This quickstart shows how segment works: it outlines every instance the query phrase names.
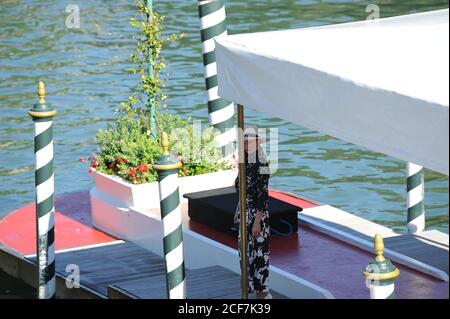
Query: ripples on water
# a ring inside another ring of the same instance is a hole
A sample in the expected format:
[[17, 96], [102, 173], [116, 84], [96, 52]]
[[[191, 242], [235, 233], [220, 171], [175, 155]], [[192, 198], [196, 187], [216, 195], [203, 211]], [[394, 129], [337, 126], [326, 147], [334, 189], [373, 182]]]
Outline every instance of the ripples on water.
[[[99, 1], [71, 1], [81, 7], [81, 29], [66, 29], [65, 1], [24, 1], [2, 0], [0, 14], [0, 217], [34, 199], [33, 150], [33, 124], [26, 112], [36, 100], [36, 82], [43, 79], [47, 86], [47, 101], [58, 110], [54, 128], [56, 192], [63, 193], [92, 187], [92, 180], [78, 160], [79, 156], [87, 156], [95, 151], [94, 136], [113, 116], [113, 109], [130, 94], [137, 80], [125, 71], [130, 66], [128, 56], [134, 45], [127, 37], [131, 31], [128, 22], [134, 11], [134, 0]], [[369, 151], [304, 128], [248, 110], [246, 123], [279, 128], [279, 170], [271, 180], [272, 187], [300, 194], [323, 203], [328, 203], [401, 231], [405, 225], [405, 164], [393, 158]], [[207, 121], [202, 63], [196, 1], [156, 0], [154, 7], [167, 17], [167, 32], [186, 33], [185, 38], [165, 51], [170, 79], [167, 84], [169, 99], [169, 111]], [[228, 0], [227, 4], [228, 28], [230, 34], [321, 25], [366, 19], [365, 7], [372, 2], [356, 1]], [[427, 226], [448, 232], [448, 177], [426, 170], [426, 194]], [[377, 1], [383, 17], [444, 8], [448, 7], [447, 1]]]

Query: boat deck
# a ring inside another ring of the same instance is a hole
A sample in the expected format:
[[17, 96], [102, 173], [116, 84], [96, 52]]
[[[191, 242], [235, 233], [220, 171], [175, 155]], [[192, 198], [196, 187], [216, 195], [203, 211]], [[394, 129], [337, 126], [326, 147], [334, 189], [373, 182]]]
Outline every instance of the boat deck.
[[[61, 195], [56, 198], [56, 206], [57, 210], [55, 230], [57, 254], [57, 270], [62, 274], [66, 274], [63, 262], [84, 265], [81, 269], [81, 279], [83, 284], [90, 285], [104, 296], [111, 285], [119, 291], [124, 290], [127, 294], [148, 296], [149, 285], [136, 285], [140, 278], [159, 276], [149, 265], [153, 263], [150, 253], [143, 258], [148, 261], [129, 266], [132, 261], [139, 260], [139, 251], [149, 253], [145, 250], [136, 249], [136, 253], [127, 253], [122, 257], [116, 257], [115, 261], [106, 255], [96, 260], [86, 257], [101, 249], [116, 254], [112, 247], [124, 247], [116, 239], [92, 228], [89, 191]], [[362, 271], [375, 254], [304, 225], [300, 220], [298, 233], [288, 237], [273, 237], [271, 241], [271, 264], [281, 269], [298, 276], [331, 292], [335, 298], [369, 298], [369, 293], [362, 276]], [[35, 226], [34, 205], [29, 205], [12, 213], [0, 222], [0, 243], [24, 255], [35, 253]], [[402, 265], [395, 263], [402, 273], [396, 282], [396, 298], [448, 298], [449, 292], [448, 283]], [[189, 219], [187, 215], [187, 205], [183, 204], [182, 209], [184, 227], [237, 250], [237, 240], [231, 236]], [[306, 205], [314, 209], [314, 205], [298, 198], [298, 206]], [[286, 201], [296, 201], [286, 194]], [[271, 196], [283, 196], [285, 195], [271, 192]], [[122, 276], [118, 280], [110, 279], [116, 276]], [[153, 214], [160, 214], [157, 209]], [[165, 293], [165, 287], [161, 290]], [[235, 283], [239, 285], [238, 279]]]
[[[56, 272], [63, 277], [67, 277], [71, 274], [69, 270], [73, 269], [73, 264], [80, 268], [80, 284], [96, 292], [105, 297], [121, 298], [152, 299], [167, 299], [166, 287], [165, 266], [163, 258], [129, 242], [118, 240], [109, 243], [90, 248], [64, 250], [56, 253]], [[241, 299], [240, 276], [219, 266], [191, 270], [186, 268], [186, 276], [187, 298], [192, 299], [208, 298], [213, 299]], [[36, 262], [35, 256], [28, 256], [27, 259]], [[280, 294], [274, 293], [277, 298], [286, 298]]]
[[[368, 290], [362, 276], [363, 269], [374, 256], [372, 238], [368, 237], [370, 241], [370, 249], [363, 249], [331, 236], [323, 232], [306, 226], [300, 220], [298, 233], [288, 237], [273, 236], [271, 240], [271, 264], [283, 270], [305, 279], [327, 290], [337, 298], [368, 298]], [[449, 298], [448, 283], [400, 264], [396, 264], [402, 275], [396, 280], [396, 297], [401, 298]], [[234, 237], [189, 219], [187, 211], [187, 204], [182, 204], [183, 226], [209, 238], [215, 240], [237, 250], [237, 242]], [[279, 192], [271, 191], [269, 195], [301, 207], [311, 209], [321, 207], [309, 201]], [[395, 233], [383, 226], [366, 221], [376, 226], [374, 233], [384, 230], [384, 236]], [[159, 216], [159, 210], [151, 210], [152, 213]]]
[[448, 239], [448, 235], [435, 230], [425, 231], [414, 235], [408, 234], [399, 234], [384, 226], [375, 223], [354, 215], [332, 206], [328, 205], [305, 208], [299, 215], [301, 224], [338, 239], [356, 246], [367, 251], [373, 252], [373, 237], [377, 234], [383, 235], [385, 246], [385, 256], [396, 262], [426, 273], [430, 274], [439, 279], [442, 279], [448, 282], [449, 246]]
[[449, 269], [449, 246], [442, 243], [442, 241], [436, 241], [432, 239], [435, 236], [428, 236], [434, 234], [434, 231], [426, 231], [421, 233], [412, 235], [405, 235], [392, 237], [385, 239], [385, 246], [391, 250], [413, 258], [435, 268], [440, 269], [448, 275]]

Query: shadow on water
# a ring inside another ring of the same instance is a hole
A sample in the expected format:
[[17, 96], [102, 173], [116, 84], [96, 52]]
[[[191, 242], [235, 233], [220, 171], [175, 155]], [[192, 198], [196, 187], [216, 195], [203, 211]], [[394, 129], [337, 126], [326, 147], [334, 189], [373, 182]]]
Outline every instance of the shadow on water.
[[36, 299], [36, 290], [33, 288], [25, 284], [24, 282], [17, 279], [13, 278], [0, 270], [0, 299]]

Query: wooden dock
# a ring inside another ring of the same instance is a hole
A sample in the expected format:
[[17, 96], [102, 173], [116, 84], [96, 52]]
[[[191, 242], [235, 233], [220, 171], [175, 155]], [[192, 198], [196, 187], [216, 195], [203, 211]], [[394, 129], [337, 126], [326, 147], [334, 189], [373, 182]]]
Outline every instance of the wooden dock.
[[399, 234], [388, 228], [349, 213], [329, 205], [322, 205], [304, 209], [299, 215], [299, 219], [300, 223], [325, 234], [371, 252], [373, 251], [373, 237], [377, 234], [381, 234], [384, 239], [385, 247], [384, 255], [392, 260], [445, 281], [449, 281], [448, 271], [449, 257], [449, 235], [434, 230], [430, 231], [425, 231], [418, 234]]
[[[139, 226], [130, 230], [134, 232], [128, 240], [138, 239], [137, 246], [108, 235], [92, 227], [88, 192], [78, 192], [56, 197], [57, 212], [55, 216], [56, 238], [56, 277], [57, 297], [67, 299], [96, 298], [148, 298], [158, 296], [165, 299], [165, 284], [163, 259], [148, 251], [155, 251], [154, 237], [160, 226], [147, 223], [149, 214], [159, 216], [159, 211], [139, 213]], [[320, 206], [292, 196], [273, 192], [271, 194], [305, 209], [299, 216], [299, 232], [293, 236], [285, 237], [274, 236], [271, 240], [271, 266], [278, 271], [297, 278], [326, 292], [333, 298], [356, 299], [369, 297], [361, 272], [374, 255], [372, 237], [373, 232], [382, 232], [387, 245], [396, 245], [397, 252], [388, 251], [402, 257], [406, 261], [411, 258], [399, 253], [402, 243], [388, 243], [391, 238], [397, 240], [400, 235], [370, 222], [329, 206]], [[186, 269], [187, 278], [188, 298], [201, 298], [208, 288], [208, 298], [240, 298], [240, 280], [238, 272], [237, 243], [236, 238], [188, 219], [187, 205], [182, 204], [183, 225], [187, 241], [194, 238], [215, 248], [202, 255], [207, 256], [207, 262], [192, 262], [193, 255], [185, 256], [191, 260], [186, 264], [193, 268]], [[10, 276], [21, 279], [30, 286], [36, 287], [36, 267], [33, 254], [36, 248], [35, 235], [35, 216], [34, 205], [26, 205], [0, 221], [0, 268]], [[430, 299], [441, 298], [448, 299], [448, 282], [428, 276], [426, 271], [417, 271], [398, 262], [386, 254], [402, 272], [396, 283], [396, 297], [402, 299], [419, 298]], [[448, 246], [448, 235], [439, 232], [429, 231], [416, 235], [428, 245]], [[318, 298], [309, 289], [307, 294], [297, 286], [295, 292], [289, 291], [289, 282], [275, 286], [276, 272], [272, 272], [270, 286], [299, 298]], [[74, 264], [80, 269], [80, 289], [67, 288], [67, 282]], [[220, 247], [236, 258], [213, 258], [208, 255]], [[202, 282], [205, 278], [209, 281], [196, 292], [190, 292], [193, 283]], [[275, 299], [283, 297], [271, 291]], [[430, 264], [423, 264], [425, 270], [429, 269]], [[185, 248], [194, 247], [191, 241]], [[216, 265], [227, 266], [217, 270]], [[132, 210], [128, 214], [138, 214]], [[131, 227], [126, 222], [123, 227]], [[346, 232], [346, 227], [354, 232]], [[226, 286], [218, 286], [223, 281]], [[358, 228], [358, 223], [365, 227]], [[230, 273], [226, 269], [235, 270]]]
[[449, 267], [449, 255], [448, 236], [446, 244], [444, 238], [442, 241], [434, 240], [438, 238], [441, 233], [434, 231], [426, 231], [413, 235], [409, 234], [391, 237], [385, 239], [385, 246], [389, 249], [414, 259], [443, 271], [448, 275]]
[[[66, 278], [72, 274], [66, 270], [79, 266], [80, 276], [80, 284], [94, 291], [105, 298], [121, 299], [125, 298], [140, 299], [167, 299], [166, 287], [165, 266], [163, 258], [129, 242], [118, 241], [98, 247], [61, 251], [56, 253], [56, 273]], [[191, 270], [186, 268], [187, 299], [241, 299], [240, 276], [233, 272], [220, 266], [215, 266]], [[282, 295], [272, 291], [273, 296], [277, 298], [286, 298]], [[35, 256], [29, 256], [26, 258], [35, 264]]]

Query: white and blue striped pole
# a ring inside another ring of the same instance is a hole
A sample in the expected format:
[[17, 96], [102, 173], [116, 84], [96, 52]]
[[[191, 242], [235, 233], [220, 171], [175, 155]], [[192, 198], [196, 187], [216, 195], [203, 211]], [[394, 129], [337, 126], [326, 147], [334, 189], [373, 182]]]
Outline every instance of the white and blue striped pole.
[[163, 148], [163, 153], [153, 166], [158, 172], [161, 216], [163, 227], [163, 244], [166, 268], [166, 274], [167, 294], [169, 299], [186, 299], [186, 294], [185, 271], [183, 252], [183, 242], [182, 223], [180, 205], [178, 182], [178, 169], [182, 163], [174, 156], [169, 154], [169, 141], [166, 133], [163, 133], [161, 141]]
[[216, 138], [216, 142], [222, 151], [222, 155], [226, 158], [230, 157], [234, 151], [234, 144], [236, 141], [236, 129], [234, 121], [234, 104], [218, 95], [218, 88], [217, 71], [214, 39], [222, 37], [227, 35], [225, 6], [222, 0], [199, 0], [198, 3], [202, 44], [203, 60], [205, 71], [205, 78], [208, 100], [209, 123], [221, 132]]
[[370, 291], [370, 299], [395, 299], [395, 279], [400, 275], [400, 271], [387, 259], [383, 256], [384, 248], [384, 244], [382, 236], [380, 234], [376, 234], [374, 238], [374, 249], [377, 256], [366, 266], [364, 273], [366, 284]]
[[56, 111], [47, 107], [45, 103], [45, 86], [43, 82], [38, 82], [38, 91], [39, 101], [28, 113], [33, 118], [35, 129], [35, 136], [34, 140], [35, 148], [35, 184], [36, 192], [35, 196], [36, 200], [37, 240], [37, 259], [38, 281], [38, 299], [49, 299], [55, 297], [55, 264], [54, 207], [54, 185], [53, 162], [53, 144], [52, 121]]
[[425, 219], [424, 196], [424, 171], [422, 166], [417, 165], [413, 163], [408, 162], [407, 165], [407, 227], [409, 233], [417, 233], [422, 232], [425, 228]]

